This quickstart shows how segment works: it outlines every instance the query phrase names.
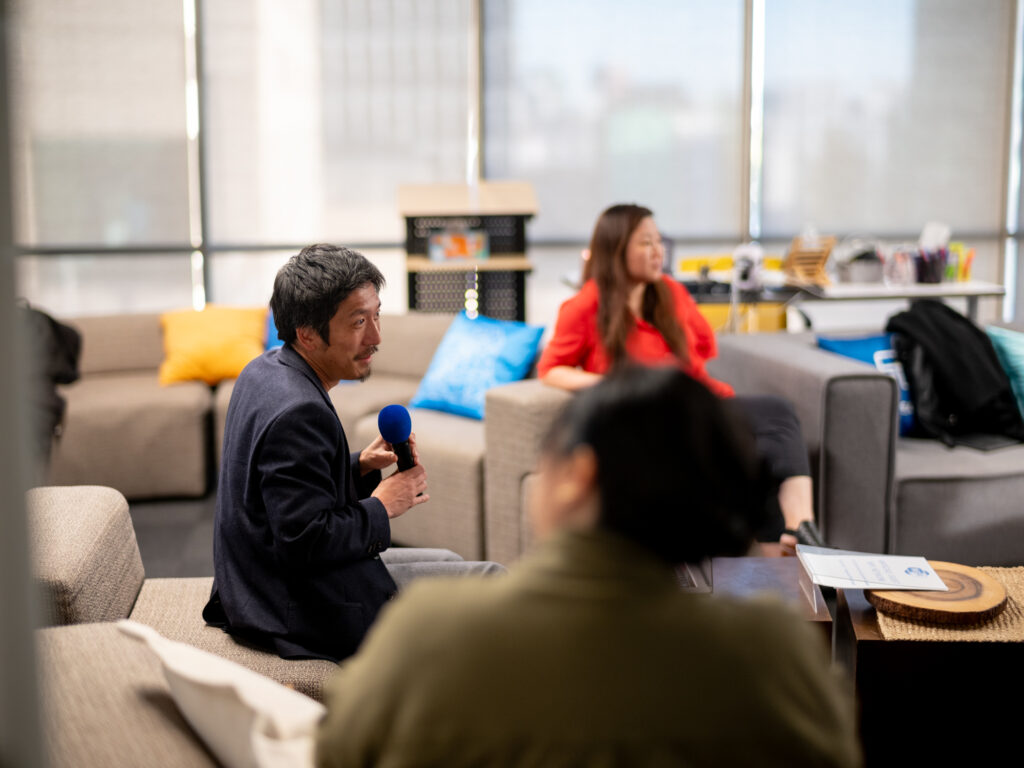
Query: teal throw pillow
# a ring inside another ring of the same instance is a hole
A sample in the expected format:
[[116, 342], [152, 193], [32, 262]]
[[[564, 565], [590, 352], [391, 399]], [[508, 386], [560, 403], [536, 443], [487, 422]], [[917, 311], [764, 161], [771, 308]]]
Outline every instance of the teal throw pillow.
[[822, 349], [873, 365], [880, 371], [893, 377], [897, 382], [899, 397], [900, 436], [912, 433], [915, 423], [915, 417], [912, 396], [902, 366], [893, 349], [891, 334], [885, 333], [860, 337], [836, 337], [818, 336], [818, 346]]
[[515, 321], [500, 320], [482, 316], [470, 318], [463, 311], [452, 322], [433, 357], [410, 406], [447, 412], [476, 419], [484, 419], [485, 392], [491, 387], [520, 380], [528, 375], [536, 357], [543, 328]]
[[265, 346], [265, 350], [269, 350], [274, 348], [283, 346], [283, 342], [278, 337], [278, 333], [274, 319], [273, 312], [268, 310], [267, 315], [267, 337]]
[[1024, 415], [1024, 333], [994, 326], [988, 326], [986, 332], [993, 344], [998, 358], [1010, 381], [1011, 387], [1022, 415]]

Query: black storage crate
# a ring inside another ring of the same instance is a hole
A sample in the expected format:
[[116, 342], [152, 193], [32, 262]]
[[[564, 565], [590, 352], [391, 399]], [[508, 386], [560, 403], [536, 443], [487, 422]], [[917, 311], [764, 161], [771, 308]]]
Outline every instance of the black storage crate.
[[467, 291], [472, 290], [476, 292], [479, 313], [492, 318], [525, 321], [525, 273], [521, 271], [470, 271], [408, 272], [409, 308], [417, 311], [455, 313], [462, 311], [466, 306]]

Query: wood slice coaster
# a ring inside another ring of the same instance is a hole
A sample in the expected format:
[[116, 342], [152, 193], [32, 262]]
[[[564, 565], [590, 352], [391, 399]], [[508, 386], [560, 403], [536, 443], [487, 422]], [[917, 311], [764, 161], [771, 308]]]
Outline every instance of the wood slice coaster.
[[949, 589], [948, 591], [864, 590], [868, 601], [878, 610], [892, 615], [914, 620], [951, 624], [968, 624], [981, 622], [999, 614], [1006, 607], [1007, 597], [1005, 587], [992, 577], [976, 568], [948, 562], [928, 561]]

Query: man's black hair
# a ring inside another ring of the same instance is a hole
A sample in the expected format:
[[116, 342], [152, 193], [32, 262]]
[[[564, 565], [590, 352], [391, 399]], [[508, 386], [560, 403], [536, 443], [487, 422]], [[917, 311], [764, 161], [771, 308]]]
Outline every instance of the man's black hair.
[[628, 364], [614, 370], [598, 384], [577, 394], [565, 407], [546, 438], [543, 451], [552, 456], [567, 456], [580, 445], [590, 446], [596, 457], [600, 512], [599, 525], [640, 544], [671, 563], [696, 562], [708, 556], [745, 553], [764, 520], [771, 489], [749, 428], [729, 405], [692, 378], [675, 368], [642, 368]]
[[385, 282], [383, 275], [371, 262], [358, 252], [348, 248], [325, 244], [315, 244], [304, 248], [280, 269], [275, 279], [270, 305], [279, 338], [286, 343], [294, 344], [297, 329], [306, 326], [316, 331], [325, 343], [330, 343], [329, 324], [339, 305], [354, 291], [370, 283], [378, 292]]

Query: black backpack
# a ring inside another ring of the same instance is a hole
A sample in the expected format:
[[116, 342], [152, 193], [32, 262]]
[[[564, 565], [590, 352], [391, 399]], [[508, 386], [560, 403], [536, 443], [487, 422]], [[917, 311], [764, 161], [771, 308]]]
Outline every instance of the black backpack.
[[27, 335], [29, 358], [29, 403], [33, 413], [33, 443], [37, 458], [47, 462], [53, 438], [60, 436], [66, 405], [65, 399], [57, 391], [57, 384], [70, 384], [79, 378], [79, 360], [82, 341], [78, 331], [23, 301], [17, 306], [22, 315], [24, 331]]
[[997, 435], [1024, 442], [1024, 423], [1008, 378], [986, 333], [967, 318], [937, 300], [923, 299], [914, 302], [909, 309], [890, 317], [886, 330], [893, 334], [893, 348], [903, 367], [913, 398], [917, 424], [917, 436], [937, 438], [949, 445], [978, 442], [973, 439], [976, 435]]

